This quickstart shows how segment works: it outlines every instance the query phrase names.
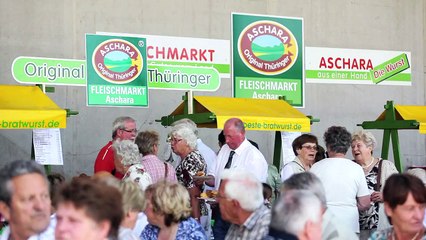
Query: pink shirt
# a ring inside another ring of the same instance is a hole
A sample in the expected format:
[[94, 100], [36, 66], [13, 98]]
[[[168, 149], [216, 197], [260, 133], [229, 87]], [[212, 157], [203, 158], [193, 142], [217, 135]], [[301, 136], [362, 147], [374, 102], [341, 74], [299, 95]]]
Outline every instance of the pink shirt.
[[[152, 179], [152, 183], [156, 183], [160, 180], [164, 179], [165, 175], [165, 162], [161, 161], [156, 155], [150, 154], [142, 157], [142, 163], [145, 168], [146, 172], [148, 172], [150, 175]], [[167, 177], [166, 179], [171, 182], [177, 182], [176, 174], [175, 170], [171, 164], [167, 163], [166, 162], [168, 170]]]

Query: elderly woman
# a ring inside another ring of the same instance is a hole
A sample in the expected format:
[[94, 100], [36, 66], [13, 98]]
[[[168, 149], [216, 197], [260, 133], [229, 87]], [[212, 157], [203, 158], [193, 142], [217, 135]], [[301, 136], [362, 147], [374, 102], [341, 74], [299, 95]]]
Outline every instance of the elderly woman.
[[152, 179], [148, 172], [146, 172], [144, 167], [141, 163], [139, 153], [138, 146], [130, 140], [115, 140], [112, 146], [114, 150], [114, 162], [116, 170], [125, 176], [122, 179], [122, 181], [132, 181], [138, 184], [141, 189], [143, 190], [152, 183]]
[[318, 141], [316, 136], [309, 134], [303, 134], [298, 137], [293, 141], [292, 145], [293, 151], [296, 156], [294, 160], [284, 165], [281, 171], [281, 180], [284, 181], [294, 174], [304, 172], [309, 170], [315, 161], [315, 159], [318, 147]]
[[370, 197], [372, 202], [370, 208], [367, 210], [359, 212], [360, 234], [360, 239], [362, 240], [366, 239], [377, 229], [381, 229], [389, 227], [386, 217], [383, 210], [383, 200], [381, 191], [383, 190], [384, 184], [387, 178], [394, 173], [398, 173], [394, 164], [390, 161], [383, 160], [373, 156], [373, 151], [375, 148], [377, 143], [375, 137], [371, 132], [361, 130], [352, 134], [352, 144], [351, 142], [352, 153], [355, 162], [361, 166], [364, 172], [368, 187], [371, 193]]
[[392, 174], [387, 180], [383, 192], [383, 197], [386, 215], [388, 216], [393, 226], [390, 228], [374, 232], [370, 238], [372, 240], [415, 240], [426, 239], [426, 230], [423, 224], [424, 215], [426, 204], [426, 188], [420, 179], [414, 176], [407, 174]]
[[146, 189], [145, 193], [147, 205], [145, 212], [147, 216], [149, 224], [144, 229], [140, 237], [145, 240], [168, 239], [185, 240], [189, 239], [194, 240], [203, 240], [207, 239], [203, 229], [199, 223], [194, 219], [190, 217], [191, 211], [189, 196], [188, 192], [182, 185], [165, 181], [161, 181], [151, 185]]
[[138, 134], [135, 140], [135, 144], [138, 146], [140, 154], [144, 155], [141, 160], [146, 170], [150, 175], [154, 184], [160, 180], [165, 179], [172, 182], [177, 182], [175, 170], [171, 164], [164, 162], [157, 157], [159, 146], [159, 134], [155, 131], [143, 131]]
[[182, 160], [176, 169], [177, 178], [180, 183], [188, 190], [190, 197], [192, 212], [191, 216], [199, 221], [201, 213], [200, 203], [198, 198], [203, 190], [203, 185], [197, 185], [194, 181], [193, 176], [205, 174], [206, 170], [206, 164], [204, 159], [196, 148], [196, 144], [197, 138], [193, 130], [185, 125], [180, 124], [173, 127], [171, 133], [171, 146], [174, 153], [181, 157]]
[[359, 233], [359, 215], [358, 210], [367, 210], [370, 206], [370, 195], [362, 168], [351, 160], [344, 158], [351, 144], [351, 135], [344, 127], [338, 126], [331, 126], [324, 134], [324, 141], [326, 145], [327, 152], [329, 157], [322, 160], [314, 164], [310, 171], [316, 175], [322, 182], [326, 193], [327, 207], [341, 224], [355, 233]]

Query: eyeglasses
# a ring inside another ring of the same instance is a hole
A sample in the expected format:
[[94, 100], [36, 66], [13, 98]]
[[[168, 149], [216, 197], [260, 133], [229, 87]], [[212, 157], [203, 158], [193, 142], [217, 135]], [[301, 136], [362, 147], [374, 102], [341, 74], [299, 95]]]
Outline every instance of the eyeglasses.
[[181, 141], [184, 139], [182, 139], [173, 138], [169, 141], [173, 144], [176, 144]]
[[137, 133], [137, 129], [120, 129], [122, 130], [129, 133]]
[[307, 149], [307, 150], [311, 150], [318, 151], [318, 147], [317, 146], [303, 145], [300, 147]]

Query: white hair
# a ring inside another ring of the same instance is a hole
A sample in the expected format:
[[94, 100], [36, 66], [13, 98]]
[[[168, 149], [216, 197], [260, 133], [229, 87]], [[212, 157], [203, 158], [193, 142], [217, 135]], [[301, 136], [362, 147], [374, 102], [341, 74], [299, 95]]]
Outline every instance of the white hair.
[[130, 166], [141, 162], [139, 157], [140, 155], [138, 147], [133, 141], [129, 140], [120, 140], [118, 139], [114, 141], [113, 145], [112, 145], [116, 154], [122, 158], [121, 163], [125, 166]]
[[253, 211], [260, 207], [263, 203], [263, 189], [262, 184], [253, 174], [243, 170], [226, 169], [222, 172], [221, 179], [223, 180], [227, 180], [224, 191], [227, 198], [236, 200], [240, 203], [241, 208], [247, 211]]
[[184, 125], [191, 129], [195, 134], [197, 137], [198, 135], [198, 129], [196, 123], [190, 119], [186, 118], [184, 118], [179, 120], [178, 120], [172, 123], [171, 126]]
[[407, 174], [410, 174], [417, 177], [422, 181], [425, 186], [426, 186], [426, 170], [425, 170], [421, 168], [411, 168], [406, 171]]
[[173, 127], [171, 131], [171, 136], [176, 137], [178, 137], [184, 139], [189, 147], [194, 150], [195, 148], [196, 150], [197, 142], [197, 137], [194, 132], [191, 128], [184, 124], [178, 124]]
[[321, 219], [322, 211], [322, 205], [319, 199], [311, 192], [307, 190], [290, 190], [282, 194], [276, 202], [272, 209], [272, 213], [270, 227], [275, 230], [284, 231], [292, 234], [298, 236], [303, 229], [308, 221], [317, 222]]
[[363, 130], [361, 130], [354, 132], [352, 135], [352, 142], [355, 141], [362, 141], [367, 147], [371, 147], [374, 150], [377, 145], [377, 141], [373, 134], [371, 132]]

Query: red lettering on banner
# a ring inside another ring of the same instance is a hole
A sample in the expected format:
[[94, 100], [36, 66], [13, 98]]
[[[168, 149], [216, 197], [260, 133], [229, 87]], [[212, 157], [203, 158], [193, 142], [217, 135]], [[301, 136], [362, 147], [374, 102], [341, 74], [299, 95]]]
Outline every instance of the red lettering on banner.
[[339, 57], [335, 58], [331, 57], [325, 58], [326, 57], [321, 57], [319, 65], [319, 68], [332, 69], [342, 69], [363, 70], [369, 70], [373, 69], [371, 59], [343, 58]]
[[151, 60], [153, 59], [162, 60], [181, 60], [192, 61], [209, 62], [213, 62], [215, 50], [213, 49], [200, 49], [192, 48], [188, 49], [184, 48], [181, 49], [177, 48], [169, 47], [147, 46], [147, 58]]

